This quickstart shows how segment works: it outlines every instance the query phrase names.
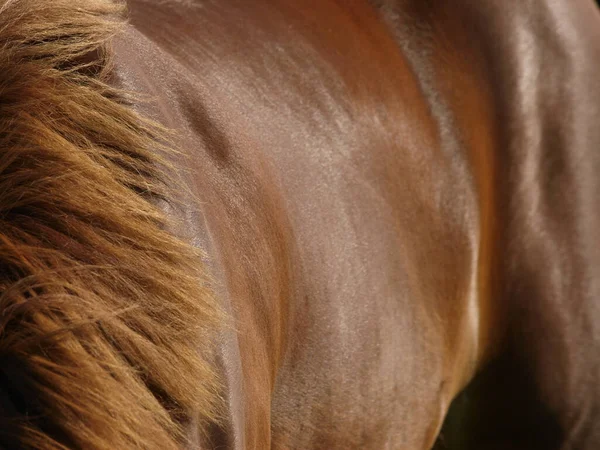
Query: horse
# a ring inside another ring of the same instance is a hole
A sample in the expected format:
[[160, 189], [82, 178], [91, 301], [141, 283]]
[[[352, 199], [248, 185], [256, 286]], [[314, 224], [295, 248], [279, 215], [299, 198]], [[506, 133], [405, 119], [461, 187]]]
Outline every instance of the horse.
[[0, 447], [8, 449], [377, 449], [596, 449], [600, 444], [600, 262], [599, 147], [600, 87], [595, 79], [600, 59], [600, 17], [593, 0], [443, 1], [431, 0], [222, 0], [0, 0]]

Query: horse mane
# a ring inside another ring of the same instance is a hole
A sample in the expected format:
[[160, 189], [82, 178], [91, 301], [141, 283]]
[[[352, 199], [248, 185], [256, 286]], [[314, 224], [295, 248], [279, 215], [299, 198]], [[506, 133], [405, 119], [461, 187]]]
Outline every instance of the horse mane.
[[132, 97], [111, 85], [110, 40], [125, 24], [125, 5], [111, 0], [0, 0], [0, 448], [45, 449], [85, 448], [111, 450], [129, 448], [175, 449], [184, 444], [184, 424], [192, 417], [211, 422], [217, 415], [218, 383], [211, 366], [210, 338], [223, 318], [208, 286], [199, 251], [170, 232], [168, 219], [157, 204], [171, 198], [166, 176], [167, 136], [159, 126], [137, 114], [131, 105]]

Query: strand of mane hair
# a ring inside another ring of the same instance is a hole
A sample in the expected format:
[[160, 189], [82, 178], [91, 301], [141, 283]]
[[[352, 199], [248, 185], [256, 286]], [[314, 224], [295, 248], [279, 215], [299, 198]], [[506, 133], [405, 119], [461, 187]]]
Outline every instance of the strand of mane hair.
[[218, 416], [218, 383], [211, 364], [211, 338], [224, 319], [210, 291], [200, 252], [170, 232], [169, 220], [158, 206], [157, 199], [171, 201], [171, 189], [165, 181], [167, 142], [162, 128], [139, 116], [130, 105], [133, 98], [111, 86], [110, 40], [125, 26], [125, 5], [109, 0], [0, 0], [0, 353], [0, 448], [47, 449], [77, 448], [111, 450], [129, 448], [177, 449], [184, 445], [184, 425], [193, 417], [206, 424]]

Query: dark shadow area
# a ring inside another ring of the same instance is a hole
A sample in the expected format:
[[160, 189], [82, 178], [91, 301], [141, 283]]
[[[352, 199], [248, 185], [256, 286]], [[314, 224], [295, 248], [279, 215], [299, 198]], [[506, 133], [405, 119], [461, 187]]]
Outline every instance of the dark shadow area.
[[451, 406], [434, 450], [558, 450], [562, 441], [561, 432], [555, 420], [543, 406], [536, 394], [535, 386], [522, 364], [513, 356], [507, 352], [491, 364], [471, 382], [469, 386], [455, 399]]

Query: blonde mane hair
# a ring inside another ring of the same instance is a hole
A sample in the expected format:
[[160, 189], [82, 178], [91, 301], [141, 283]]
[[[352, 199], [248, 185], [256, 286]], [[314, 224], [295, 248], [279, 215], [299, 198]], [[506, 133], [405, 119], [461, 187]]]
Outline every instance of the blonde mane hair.
[[170, 233], [167, 218], [156, 203], [169, 199], [169, 187], [165, 181], [165, 141], [160, 127], [139, 116], [130, 105], [131, 97], [110, 85], [110, 39], [124, 27], [124, 5], [110, 0], [0, 0], [0, 448], [66, 449], [71, 448], [114, 450], [132, 448], [176, 449], [184, 445], [184, 424], [193, 417], [206, 421], [215, 419], [218, 383], [210, 365], [210, 338], [223, 318], [207, 286], [198, 251]]

